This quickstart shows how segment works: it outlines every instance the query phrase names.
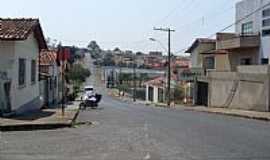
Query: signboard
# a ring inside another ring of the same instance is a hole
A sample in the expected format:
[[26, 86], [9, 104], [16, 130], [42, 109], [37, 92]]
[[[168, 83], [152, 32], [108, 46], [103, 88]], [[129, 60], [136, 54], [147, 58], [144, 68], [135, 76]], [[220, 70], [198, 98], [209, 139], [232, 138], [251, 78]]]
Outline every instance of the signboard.
[[179, 80], [184, 81], [194, 81], [195, 79], [204, 75], [204, 70], [201, 68], [191, 68], [187, 69], [181, 69], [178, 75]]

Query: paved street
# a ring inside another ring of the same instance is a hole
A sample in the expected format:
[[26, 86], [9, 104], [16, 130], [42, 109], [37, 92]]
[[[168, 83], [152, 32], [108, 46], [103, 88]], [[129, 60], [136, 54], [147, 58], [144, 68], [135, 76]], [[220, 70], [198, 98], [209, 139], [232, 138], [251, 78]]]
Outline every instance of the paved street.
[[[71, 159], [82, 160], [86, 159], [95, 160], [142, 160], [146, 159], [157, 160], [270, 160], [270, 123], [266, 122], [219, 115], [187, 111], [180, 109], [170, 109], [158, 108], [141, 105], [135, 105], [131, 103], [119, 101], [108, 96], [104, 95], [102, 102], [99, 109], [82, 111], [78, 118], [78, 122], [94, 122], [94, 125], [79, 125], [74, 128], [68, 128], [55, 130], [41, 131], [17, 132], [6, 132], [0, 133], [0, 160], [14, 160], [21, 159], [34, 160], [49, 159], [62, 160]], [[94, 84], [99, 92], [105, 94], [106, 90], [99, 86], [99, 81], [92, 77], [89, 83]]]

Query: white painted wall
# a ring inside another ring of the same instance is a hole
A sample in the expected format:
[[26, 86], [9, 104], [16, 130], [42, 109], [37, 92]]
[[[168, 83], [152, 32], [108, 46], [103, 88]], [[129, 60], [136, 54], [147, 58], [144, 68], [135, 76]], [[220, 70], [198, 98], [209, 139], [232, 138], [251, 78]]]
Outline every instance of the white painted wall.
[[0, 66], [0, 71], [5, 72], [7, 72], [9, 76], [10, 79], [11, 77], [11, 73], [13, 73], [13, 67], [15, 66], [13, 66], [15, 62], [14, 55], [14, 42], [12, 41], [0, 41], [0, 64], [1, 68]]
[[[270, 0], [242, 0], [236, 4], [236, 21], [240, 20], [241, 19], [247, 15], [251, 13], [257, 9], [267, 4], [268, 3], [270, 3]], [[237, 33], [241, 33], [242, 24], [245, 23], [252, 21], [253, 21], [253, 32], [257, 33], [261, 33], [262, 31], [262, 29], [265, 29], [270, 28], [270, 27], [262, 28], [262, 21], [263, 19], [262, 14], [262, 10], [257, 12], [248, 18], [244, 20], [237, 24], [235, 28], [236, 32]], [[266, 37], [261, 37], [261, 46], [260, 51], [259, 64], [261, 59], [262, 58], [269, 58], [270, 60], [270, 36]], [[268, 7], [264, 8], [265, 9], [270, 8], [270, 4]]]
[[[11, 98], [12, 110], [16, 110], [17, 109], [23, 105], [28, 103], [35, 99], [35, 98], [39, 97], [39, 92], [38, 71], [38, 62], [37, 60], [39, 53], [38, 45], [36, 40], [33, 35], [30, 35], [28, 39], [24, 41], [15, 41], [14, 44], [14, 58], [13, 71], [10, 75], [14, 78], [12, 79]], [[19, 58], [25, 58], [26, 60], [26, 81], [25, 79], [26, 84], [24, 88], [20, 88], [18, 82], [18, 68]], [[36, 60], [37, 67], [36, 70], [36, 83], [32, 84], [31, 79], [31, 60]]]
[[154, 103], [158, 103], [158, 87], [154, 86], [153, 85], [154, 90], [153, 99]]
[[[159, 87], [155, 86], [150, 85], [152, 86], [146, 85], [146, 101], [152, 103], [158, 103], [159, 102], [158, 99], [158, 88]], [[153, 101], [150, 101], [149, 98], [149, 89], [148, 91], [149, 87], [153, 87]]]

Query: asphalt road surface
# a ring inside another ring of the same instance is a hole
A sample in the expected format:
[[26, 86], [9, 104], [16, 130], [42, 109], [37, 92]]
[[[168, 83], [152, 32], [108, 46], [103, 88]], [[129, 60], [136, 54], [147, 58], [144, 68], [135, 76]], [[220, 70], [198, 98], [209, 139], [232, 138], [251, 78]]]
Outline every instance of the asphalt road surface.
[[71, 159], [78, 160], [164, 160], [270, 160], [270, 123], [261, 121], [251, 120], [234, 117], [187, 111], [180, 109], [166, 109], [134, 104], [130, 102], [122, 102], [106, 95], [106, 91], [100, 84], [100, 80], [97, 80], [93, 75], [88, 84], [94, 84], [98, 91], [104, 94], [104, 96], [99, 109], [82, 111], [78, 118], [78, 122], [94, 122], [93, 125], [79, 125], [74, 128], [68, 128], [55, 130], [41, 131], [15, 132], [0, 132], [0, 160], [46, 160], [44, 159], [65, 160]]

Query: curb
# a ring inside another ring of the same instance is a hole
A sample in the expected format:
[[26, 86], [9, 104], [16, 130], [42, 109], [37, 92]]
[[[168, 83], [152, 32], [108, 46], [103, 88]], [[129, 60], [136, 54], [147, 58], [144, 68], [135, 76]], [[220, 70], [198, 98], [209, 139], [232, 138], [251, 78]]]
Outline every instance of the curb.
[[265, 121], [269, 122], [270, 120], [270, 118], [264, 117], [260, 117], [254, 116], [244, 115], [233, 113], [228, 113], [213, 111], [200, 110], [192, 109], [185, 109], [183, 110], [189, 111], [202, 112], [211, 114], [222, 115], [234, 117], [238, 117], [247, 119], [251, 119], [256, 120]]
[[78, 109], [75, 114], [71, 121], [69, 120], [65, 122], [53, 123], [54, 122], [49, 123], [31, 124], [23, 124], [5, 125], [0, 125], [0, 131], [3, 132], [20, 131], [26, 131], [43, 130], [50, 130], [64, 128], [70, 128], [74, 125], [77, 118], [79, 114], [80, 110]]
[[28, 124], [18, 125], [14, 125], [0, 126], [0, 131], [4, 132], [15, 131], [26, 131], [43, 130], [49, 130], [61, 128], [70, 127], [72, 126], [71, 123], [53, 123], [51, 124]]

